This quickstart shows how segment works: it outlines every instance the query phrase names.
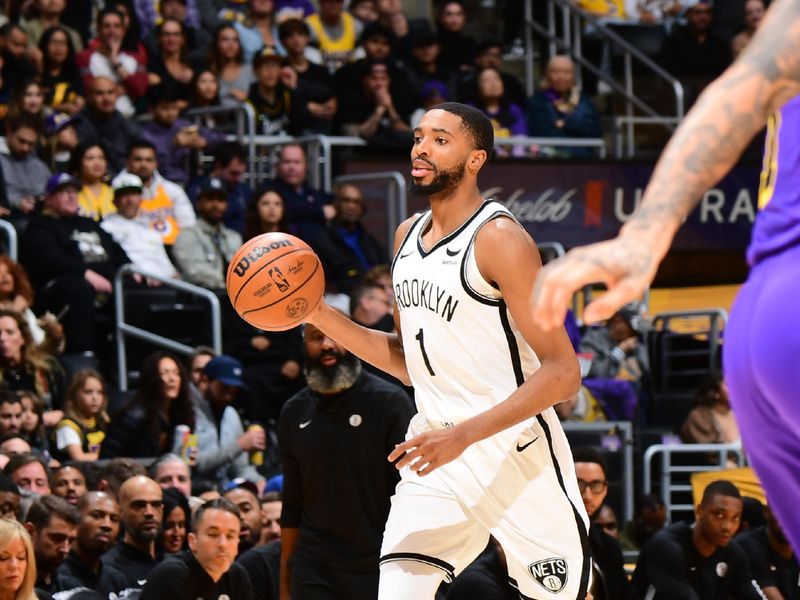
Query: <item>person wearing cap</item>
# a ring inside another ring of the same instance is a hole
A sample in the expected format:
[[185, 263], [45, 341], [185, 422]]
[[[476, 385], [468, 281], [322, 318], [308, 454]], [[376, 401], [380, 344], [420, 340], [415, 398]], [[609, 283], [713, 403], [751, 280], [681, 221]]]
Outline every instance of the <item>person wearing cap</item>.
[[705, 87], [720, 75], [730, 65], [732, 58], [730, 44], [712, 30], [713, 14], [713, 2], [706, 0], [692, 0], [684, 4], [685, 25], [673, 26], [671, 33], [663, 42], [660, 53], [662, 66], [684, 85], [687, 109], [691, 106]]
[[8, 214], [8, 208], [17, 219], [24, 220], [24, 216], [33, 212], [44, 190], [44, 184], [51, 175], [51, 171], [43, 161], [36, 156], [36, 148], [41, 130], [40, 123], [36, 117], [27, 113], [20, 113], [6, 121], [6, 140], [8, 148], [8, 153], [0, 153], [0, 167], [5, 185], [5, 198], [4, 207], [0, 209], [0, 214]]
[[248, 95], [248, 101], [255, 112], [258, 132], [265, 135], [295, 134], [296, 130], [294, 123], [297, 119], [300, 111], [294, 89], [297, 83], [296, 71], [285, 67], [285, 58], [281, 56], [271, 47], [266, 47], [254, 56], [252, 65], [255, 81], [251, 84]]
[[245, 431], [241, 419], [232, 404], [238, 391], [245, 387], [242, 377], [242, 364], [231, 356], [221, 355], [213, 358], [206, 365], [202, 373], [208, 384], [203, 397], [193, 396], [199, 449], [195, 474], [196, 478], [204, 478], [224, 483], [237, 478], [247, 479], [263, 488], [264, 479], [249, 462], [248, 452], [265, 448], [265, 433], [263, 429]]
[[137, 218], [142, 199], [142, 183], [138, 175], [126, 174], [115, 179], [113, 186], [114, 202], [117, 212], [107, 215], [100, 224], [124, 250], [135, 267], [144, 271], [166, 278], [181, 278], [167, 254], [161, 236], [142, 221]]
[[197, 201], [198, 218], [196, 224], [182, 229], [173, 247], [173, 256], [180, 271], [187, 281], [209, 289], [224, 292], [226, 275], [229, 262], [242, 243], [241, 234], [226, 227], [223, 222], [228, 202], [227, 194], [218, 181], [211, 179], [211, 185], [200, 192]]
[[455, 97], [455, 91], [457, 87], [457, 72], [443, 63], [441, 58], [442, 44], [437, 35], [428, 28], [423, 28], [410, 34], [411, 56], [405, 67], [404, 72], [411, 85], [411, 92], [416, 103], [420, 101], [424, 84], [430, 81], [435, 80], [444, 84], [448, 91], [449, 97]]
[[71, 116], [62, 112], [55, 112], [45, 119], [44, 133], [48, 140], [46, 152], [50, 168], [57, 172], [64, 172], [68, 170], [71, 160], [71, 155], [79, 143], [76, 130]]
[[66, 339], [65, 353], [79, 353], [96, 350], [95, 327], [97, 310], [111, 310], [112, 304], [108, 300], [113, 291], [112, 282], [117, 269], [130, 261], [122, 247], [94, 220], [79, 216], [77, 194], [81, 184], [69, 174], [55, 174], [47, 180], [42, 212], [31, 217], [29, 225], [22, 237], [21, 250], [22, 261], [36, 289], [45, 291], [39, 298], [45, 308], [57, 315], [69, 307], [61, 317]]
[[348, 11], [344, 10], [344, 4], [342, 0], [319, 0], [319, 12], [305, 18], [310, 29], [312, 42], [321, 50], [323, 57], [323, 63], [329, 70], [332, 75], [338, 68], [352, 61], [358, 38], [363, 28], [359, 20], [352, 16]]
[[591, 328], [582, 338], [580, 344], [580, 351], [594, 356], [587, 376], [591, 378], [616, 378], [621, 377], [638, 381], [649, 371], [646, 348], [639, 337], [647, 331], [640, 304], [630, 304], [622, 308], [609, 319], [604, 327]]

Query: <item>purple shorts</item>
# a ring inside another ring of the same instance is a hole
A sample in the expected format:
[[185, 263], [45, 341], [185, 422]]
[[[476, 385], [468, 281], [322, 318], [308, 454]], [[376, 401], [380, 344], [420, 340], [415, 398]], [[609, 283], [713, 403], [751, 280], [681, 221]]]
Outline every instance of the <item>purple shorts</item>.
[[794, 547], [800, 549], [800, 512], [796, 509], [800, 498], [800, 308], [795, 303], [800, 304], [800, 246], [771, 257], [755, 266], [735, 302], [727, 329], [723, 355], [725, 375], [729, 388], [731, 401], [749, 458], [764, 487], [769, 502]]

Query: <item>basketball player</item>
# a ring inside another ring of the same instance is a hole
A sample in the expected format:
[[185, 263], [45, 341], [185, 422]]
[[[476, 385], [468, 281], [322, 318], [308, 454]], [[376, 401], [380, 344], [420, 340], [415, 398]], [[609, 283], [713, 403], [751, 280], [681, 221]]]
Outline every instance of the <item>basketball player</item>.
[[537, 282], [536, 324], [547, 330], [560, 327], [573, 292], [590, 283], [604, 281], [610, 292], [588, 306], [583, 317], [590, 322], [606, 318], [622, 305], [640, 295], [652, 279], [677, 230], [704, 192], [729, 170], [753, 136], [768, 122], [768, 136], [759, 199], [760, 212], [756, 221], [748, 254], [751, 274], [736, 300], [726, 334], [724, 365], [732, 403], [749, 457], [795, 549], [800, 549], [800, 514], [795, 507], [800, 494], [800, 412], [797, 400], [800, 376], [796, 358], [800, 355], [800, 314], [791, 304], [797, 300], [800, 283], [800, 81], [800, 3], [796, 0], [775, 0], [756, 35], [739, 59], [704, 93], [674, 135], [659, 162], [638, 210], [614, 240], [575, 249], [543, 270]]
[[411, 421], [406, 439], [387, 457], [402, 471], [383, 537], [379, 600], [432, 599], [441, 581], [452, 579], [485, 548], [490, 534], [501, 543], [507, 557], [510, 582], [524, 598], [585, 600], [590, 580], [590, 553], [587, 536], [588, 520], [578, 488], [569, 446], [552, 406], [573, 396], [580, 387], [579, 367], [564, 328], [545, 332], [532, 321], [532, 289], [541, 261], [533, 241], [502, 205], [482, 199], [476, 181], [494, 146], [491, 122], [476, 108], [449, 102], [429, 110], [415, 130], [412, 153], [411, 191], [429, 197], [431, 210], [406, 220], [398, 229], [394, 247], [393, 278], [399, 335], [364, 329], [325, 305], [310, 317], [311, 322], [359, 356], [415, 388], [419, 413]]

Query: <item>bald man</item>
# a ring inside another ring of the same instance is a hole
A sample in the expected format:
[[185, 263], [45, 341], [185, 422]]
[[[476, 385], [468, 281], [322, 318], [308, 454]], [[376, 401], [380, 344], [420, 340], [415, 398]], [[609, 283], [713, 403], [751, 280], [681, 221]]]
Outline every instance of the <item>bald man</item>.
[[76, 507], [80, 513], [81, 520], [77, 528], [77, 536], [74, 544], [65, 560], [56, 571], [53, 587], [56, 592], [81, 588], [96, 589], [101, 579], [108, 580], [110, 585], [122, 589], [127, 585], [125, 576], [109, 566], [101, 563], [101, 556], [116, 544], [120, 525], [120, 508], [118, 502], [111, 494], [99, 490], [85, 493], [79, 497]]
[[87, 90], [87, 104], [76, 116], [73, 124], [81, 141], [87, 143], [97, 143], [103, 145], [109, 154], [109, 171], [113, 176], [124, 167], [127, 151], [132, 141], [138, 139], [141, 135], [141, 131], [138, 125], [132, 120], [126, 119], [116, 108], [118, 89], [116, 83], [110, 79], [103, 77], [95, 77]]
[[107, 565], [120, 572], [125, 576], [125, 586], [121, 587], [106, 580], [101, 581], [98, 588], [101, 592], [115, 593], [119, 596], [124, 596], [123, 590], [140, 590], [145, 584], [150, 571], [162, 561], [157, 552], [156, 541], [160, 535], [163, 513], [163, 504], [162, 489], [156, 481], [145, 476], [135, 476], [125, 481], [119, 489], [120, 520], [125, 530], [123, 539], [103, 556], [103, 566]]

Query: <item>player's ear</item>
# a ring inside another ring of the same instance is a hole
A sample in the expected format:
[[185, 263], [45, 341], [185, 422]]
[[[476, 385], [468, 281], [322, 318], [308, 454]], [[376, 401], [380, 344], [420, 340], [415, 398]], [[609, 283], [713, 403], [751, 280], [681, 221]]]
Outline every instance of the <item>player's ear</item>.
[[479, 171], [486, 162], [488, 157], [486, 151], [482, 150], [474, 150], [470, 153], [470, 157], [468, 163], [469, 168], [475, 172]]

